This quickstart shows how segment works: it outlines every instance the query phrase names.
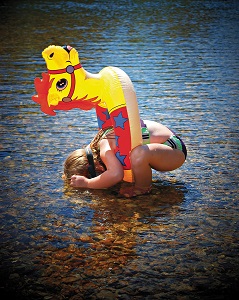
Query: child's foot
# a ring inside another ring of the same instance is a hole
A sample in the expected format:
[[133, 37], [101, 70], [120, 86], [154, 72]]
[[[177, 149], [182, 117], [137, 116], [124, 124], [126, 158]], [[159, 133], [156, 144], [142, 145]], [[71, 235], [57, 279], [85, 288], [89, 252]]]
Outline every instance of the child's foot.
[[146, 187], [147, 188], [143, 187], [131, 186], [132, 187], [122, 188], [120, 191], [120, 195], [124, 196], [128, 198], [135, 197], [140, 195], [149, 194], [151, 192], [152, 186]]

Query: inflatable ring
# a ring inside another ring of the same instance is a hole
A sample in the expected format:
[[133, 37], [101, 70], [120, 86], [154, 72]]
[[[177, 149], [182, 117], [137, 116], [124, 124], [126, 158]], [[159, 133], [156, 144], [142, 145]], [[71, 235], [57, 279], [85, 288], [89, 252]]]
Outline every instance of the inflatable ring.
[[132, 82], [126, 73], [120, 69], [115, 67], [105, 67], [97, 74], [92, 74], [86, 71], [80, 63], [77, 51], [73, 48], [69, 46], [64, 47], [51, 45], [42, 52], [43, 57], [46, 62], [48, 72], [42, 74], [42, 79], [36, 78], [34, 82], [37, 94], [32, 97], [33, 101], [39, 103], [43, 112], [50, 115], [56, 115], [55, 110], [69, 110], [75, 108], [86, 110], [95, 108], [97, 116], [99, 128], [103, 129], [108, 127], [113, 126], [115, 132], [116, 144], [115, 154], [121, 163], [124, 169], [124, 180], [131, 182], [133, 181], [130, 159], [130, 152], [137, 146], [142, 144], [142, 138], [138, 105], [135, 91]]

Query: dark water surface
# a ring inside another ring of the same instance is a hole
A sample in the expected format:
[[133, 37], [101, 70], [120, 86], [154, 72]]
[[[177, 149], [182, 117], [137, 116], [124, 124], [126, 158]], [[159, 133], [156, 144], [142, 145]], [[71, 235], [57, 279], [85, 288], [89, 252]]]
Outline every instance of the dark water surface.
[[[238, 292], [239, 261], [238, 212], [238, 175], [239, 41], [239, 1], [109, 1], [8, 1], [0, 5], [1, 11], [0, 75], [1, 135], [0, 149], [1, 177], [1, 215], [1, 278], [0, 293], [7, 299], [64, 299], [231, 299], [233, 292]], [[44, 115], [30, 97], [35, 94], [33, 79], [47, 69], [41, 55], [42, 50], [50, 44], [70, 44], [78, 50], [84, 69], [94, 73], [109, 65], [118, 66], [127, 72], [134, 83], [137, 93], [141, 117], [161, 122], [179, 133], [188, 147], [188, 160], [180, 169], [170, 173], [154, 173], [154, 185], [152, 194], [134, 199], [118, 199], [115, 188], [105, 191], [76, 191], [64, 186], [61, 176], [64, 159], [72, 151], [88, 143], [97, 130], [95, 111], [72, 110], [67, 112], [59, 111], [55, 117]]]

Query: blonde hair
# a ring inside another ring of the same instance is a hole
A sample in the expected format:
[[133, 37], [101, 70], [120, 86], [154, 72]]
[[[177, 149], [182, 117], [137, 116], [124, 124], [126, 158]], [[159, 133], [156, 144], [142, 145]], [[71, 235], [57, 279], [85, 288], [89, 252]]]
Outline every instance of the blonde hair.
[[70, 180], [69, 179], [74, 175], [81, 175], [87, 177], [88, 177], [88, 172], [87, 170], [88, 162], [85, 150], [83, 149], [78, 149], [74, 151], [69, 155], [64, 163], [64, 179]]
[[[85, 149], [78, 149], [74, 151], [69, 155], [64, 163], [64, 172], [63, 179], [69, 180], [73, 175], [79, 175], [87, 177], [89, 177], [88, 168], [89, 164], [86, 153]], [[108, 132], [109, 133], [113, 131], [113, 127], [111, 127], [104, 130], [99, 130], [95, 137], [93, 139], [90, 144], [90, 148], [91, 148], [93, 154], [94, 160], [98, 160], [100, 163], [104, 165], [102, 161], [101, 162], [100, 154], [99, 143], [103, 137], [104, 139]]]

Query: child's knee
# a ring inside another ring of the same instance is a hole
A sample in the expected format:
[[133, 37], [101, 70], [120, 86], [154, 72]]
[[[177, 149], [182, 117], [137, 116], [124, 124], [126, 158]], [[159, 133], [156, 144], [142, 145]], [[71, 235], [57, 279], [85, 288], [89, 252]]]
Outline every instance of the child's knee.
[[139, 146], [135, 148], [131, 151], [130, 157], [131, 161], [131, 165], [135, 167], [142, 165], [143, 162], [145, 162], [147, 153], [147, 149], [143, 146]]

